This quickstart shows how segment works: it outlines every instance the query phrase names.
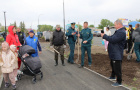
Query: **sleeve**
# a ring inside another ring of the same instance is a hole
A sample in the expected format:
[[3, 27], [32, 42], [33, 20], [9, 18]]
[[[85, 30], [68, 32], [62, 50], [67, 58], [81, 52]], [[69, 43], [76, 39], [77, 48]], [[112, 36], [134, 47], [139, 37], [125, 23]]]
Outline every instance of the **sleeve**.
[[37, 44], [39, 51], [43, 51], [42, 50], [41, 46], [38, 40]]
[[14, 64], [15, 60], [16, 62], [16, 57], [12, 51], [11, 58], [11, 64]]
[[132, 35], [132, 41], [134, 41], [135, 40], [136, 32], [134, 31]]
[[125, 34], [121, 32], [121, 33], [114, 34], [113, 36], [107, 36], [106, 33], [103, 37], [103, 39], [104, 39], [110, 42], [111, 43], [117, 43], [124, 39], [126, 36]]
[[66, 41], [65, 32], [63, 36], [64, 44], [65, 45], [66, 45]]
[[81, 33], [82, 33], [82, 32], [83, 31], [79, 32], [81, 40], [83, 37]]
[[90, 30], [90, 35], [88, 39], [86, 40], [89, 41], [93, 39], [93, 35]]
[[50, 39], [50, 46], [54, 45], [53, 44], [53, 33]]
[[6, 41], [10, 46], [11, 38], [9, 34], [6, 38]]
[[23, 35], [24, 33], [24, 39], [23, 37], [24, 43], [25, 45], [26, 36], [24, 32]]
[[71, 30], [67, 30], [66, 35], [67, 36], [73, 36]]

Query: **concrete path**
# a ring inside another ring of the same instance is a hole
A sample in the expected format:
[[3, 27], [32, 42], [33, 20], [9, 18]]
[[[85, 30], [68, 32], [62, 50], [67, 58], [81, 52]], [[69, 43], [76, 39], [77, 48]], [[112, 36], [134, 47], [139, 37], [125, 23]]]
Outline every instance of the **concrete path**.
[[[84, 69], [79, 69], [77, 65], [73, 65], [66, 63], [66, 66], [62, 66], [61, 63], [61, 61], [59, 61], [59, 64], [56, 68], [54, 65], [54, 57], [53, 53], [49, 51], [43, 50], [43, 52], [40, 56], [40, 58], [42, 62], [43, 67], [42, 70], [44, 74], [44, 77], [42, 81], [38, 80], [36, 84], [32, 84], [31, 79], [32, 81], [32, 77], [28, 76], [23, 76], [21, 80], [17, 82], [17, 90], [128, 90], [122, 87], [115, 88], [111, 86], [112, 82], [98, 75], [83, 68]], [[0, 90], [11, 90], [11, 86], [9, 89], [5, 89], [4, 87], [4, 83], [3, 81], [2, 88], [1, 86]]]

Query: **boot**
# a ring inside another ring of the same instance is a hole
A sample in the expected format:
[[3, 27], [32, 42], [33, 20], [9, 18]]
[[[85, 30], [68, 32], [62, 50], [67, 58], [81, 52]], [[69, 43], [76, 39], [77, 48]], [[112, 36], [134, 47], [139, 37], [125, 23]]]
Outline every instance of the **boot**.
[[62, 61], [62, 65], [65, 66], [64, 61], [65, 60], [60, 60]]
[[56, 62], [55, 66], [58, 66], [58, 60], [55, 60]]

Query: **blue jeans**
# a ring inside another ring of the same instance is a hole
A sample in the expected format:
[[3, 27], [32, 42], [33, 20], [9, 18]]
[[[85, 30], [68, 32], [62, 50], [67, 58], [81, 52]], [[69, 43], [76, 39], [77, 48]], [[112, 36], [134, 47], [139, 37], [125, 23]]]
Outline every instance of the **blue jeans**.
[[69, 44], [70, 50], [70, 54], [68, 60], [69, 62], [74, 63], [74, 54], [75, 44]]
[[81, 46], [82, 55], [81, 56], [81, 66], [84, 66], [84, 61], [85, 55], [85, 51], [87, 51], [88, 57], [88, 65], [91, 65], [92, 64], [91, 51], [91, 46]]
[[140, 61], [140, 42], [135, 42], [134, 48], [136, 56], [137, 56], [137, 59], [135, 60]]

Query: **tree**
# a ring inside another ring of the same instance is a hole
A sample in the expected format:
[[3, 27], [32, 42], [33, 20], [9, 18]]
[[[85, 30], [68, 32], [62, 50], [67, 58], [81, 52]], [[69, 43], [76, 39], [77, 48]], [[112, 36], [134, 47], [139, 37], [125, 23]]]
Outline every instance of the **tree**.
[[17, 27], [16, 22], [15, 20], [14, 25], [16, 27]]
[[25, 26], [24, 22], [20, 22], [20, 26], [19, 26], [22, 32], [26, 31], [25, 30]]
[[39, 25], [39, 30], [40, 32], [47, 31], [53, 31], [53, 29], [54, 31], [53, 26], [49, 25]]
[[[80, 32], [82, 29], [82, 25], [79, 24], [79, 30]], [[78, 24], [76, 24], [77, 25], [78, 27]]]
[[94, 25], [89, 25], [89, 27], [94, 27]]
[[1, 22], [0, 25], [1, 26], [2, 26]]
[[99, 26], [98, 27], [99, 29], [103, 29], [105, 27], [114, 26], [113, 22], [109, 21], [111, 20], [106, 19], [102, 19]]
[[140, 19], [136, 19], [136, 21], [140, 22]]

